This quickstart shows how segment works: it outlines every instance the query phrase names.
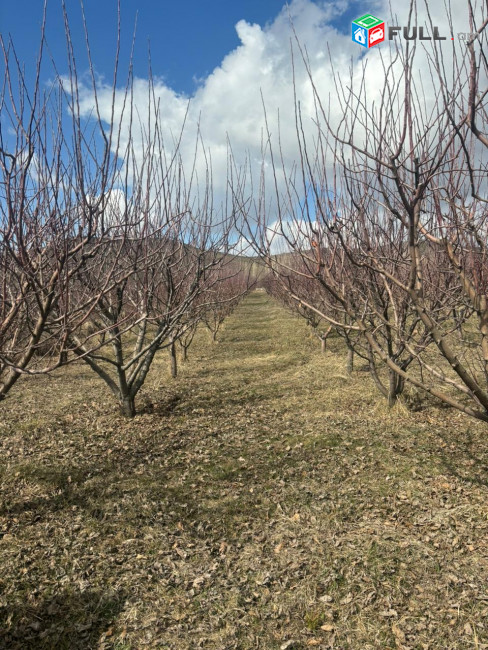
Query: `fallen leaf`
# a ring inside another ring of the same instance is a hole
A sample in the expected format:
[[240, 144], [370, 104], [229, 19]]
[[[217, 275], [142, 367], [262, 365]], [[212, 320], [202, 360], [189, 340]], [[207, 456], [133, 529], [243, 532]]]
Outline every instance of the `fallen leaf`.
[[335, 628], [334, 627], [333, 625], [329, 624], [325, 624], [321, 626], [320, 625], [320, 629], [327, 632], [333, 632]]
[[334, 600], [333, 599], [330, 595], [327, 594], [322, 596], [317, 599], [321, 602], [326, 603], [330, 603]]
[[405, 641], [405, 635], [401, 629], [399, 628], [397, 624], [393, 623], [391, 628], [394, 635], [396, 639], [399, 643], [404, 643]]

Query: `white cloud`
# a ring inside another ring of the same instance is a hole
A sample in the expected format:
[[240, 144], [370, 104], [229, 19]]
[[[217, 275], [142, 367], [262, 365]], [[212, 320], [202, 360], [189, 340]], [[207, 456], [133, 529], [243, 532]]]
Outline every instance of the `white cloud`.
[[[306, 49], [317, 88], [326, 106], [330, 102], [332, 123], [338, 123], [342, 115], [334, 84], [333, 71], [347, 81], [351, 70], [354, 83], [358, 83], [366, 60], [366, 84], [371, 105], [379, 100], [384, 82], [382, 57], [388, 61], [389, 49], [387, 43], [366, 52], [352, 41], [349, 29], [340, 34], [334, 26], [341, 14], [353, 3], [343, 0], [332, 2], [312, 2], [308, 0], [294, 0], [265, 28], [242, 19], [235, 25], [241, 44], [224, 57], [220, 65], [202, 82], [192, 98], [174, 92], [160, 77], [154, 80], [153, 97], [147, 79], [136, 79], [134, 86], [134, 104], [143, 124], [147, 122], [147, 115], [156, 111], [151, 104], [155, 99], [159, 113], [158, 117], [167, 150], [171, 150], [178, 138], [187, 111], [186, 125], [180, 151], [187, 175], [194, 164], [196, 134], [201, 132], [205, 148], [211, 156], [214, 189], [218, 197], [223, 197], [226, 191], [228, 159], [228, 138], [238, 166], [248, 161], [256, 189], [260, 179], [263, 144], [266, 140], [262, 96], [265, 102], [275, 155], [278, 156], [278, 132], [280, 133], [281, 151], [286, 168], [290, 170], [297, 157], [291, 48], [295, 57], [296, 93], [300, 103], [306, 131], [312, 136], [315, 131], [312, 120], [314, 113], [313, 92], [290, 26], [290, 17], [299, 41]], [[453, 0], [452, 5], [456, 31], [469, 31], [465, 0]], [[111, 87], [102, 83], [99, 90], [99, 104], [103, 121], [110, 121], [112, 106]], [[443, 3], [429, 3], [433, 22], [444, 35], [450, 33]], [[427, 99], [435, 100], [434, 87], [428, 82], [426, 58], [420, 49], [417, 61], [418, 77], [426, 82]], [[83, 88], [81, 100], [82, 112], [87, 117], [93, 109], [93, 98], [90, 88]], [[388, 20], [389, 10], [386, 0], [371, 2], [367, 9]], [[123, 89], [118, 89], [114, 108], [116, 119], [120, 119], [125, 99]], [[407, 24], [408, 4], [404, 3], [395, 7], [398, 24]], [[144, 140], [135, 128], [133, 134], [137, 156], [142, 160], [144, 153]], [[204, 157], [200, 149], [195, 168], [201, 181], [205, 174]], [[427, 12], [420, 2], [417, 21], [420, 26], [427, 22]], [[124, 127], [121, 132], [123, 145], [127, 144], [128, 116], [126, 108]], [[449, 65], [450, 45], [449, 39], [444, 46], [446, 64]], [[268, 198], [272, 193], [272, 182], [268, 177]], [[270, 221], [277, 217], [271, 212]]]

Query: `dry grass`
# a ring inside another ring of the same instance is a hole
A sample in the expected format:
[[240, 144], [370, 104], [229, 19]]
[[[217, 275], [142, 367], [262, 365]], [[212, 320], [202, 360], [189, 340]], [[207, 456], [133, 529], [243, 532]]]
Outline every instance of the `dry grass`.
[[0, 646], [6, 648], [109, 648], [120, 650], [145, 648], [230, 648], [443, 649], [488, 649], [488, 450], [486, 426], [449, 410], [429, 406], [414, 414], [401, 405], [389, 413], [365, 373], [344, 374], [345, 355], [337, 339], [325, 356], [320, 355], [305, 326], [257, 292], [247, 299], [228, 323], [216, 347], [202, 331], [177, 381], [170, 381], [164, 353], [139, 404], [144, 411], [131, 422], [118, 417], [110, 395], [81, 365], [65, 370], [56, 377], [27, 379], [0, 407], [1, 487], [0, 526]]

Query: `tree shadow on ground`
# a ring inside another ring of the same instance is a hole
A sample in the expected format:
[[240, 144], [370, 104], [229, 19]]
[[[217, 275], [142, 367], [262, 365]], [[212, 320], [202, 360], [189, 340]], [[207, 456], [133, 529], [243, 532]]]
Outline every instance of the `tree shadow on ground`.
[[447, 438], [443, 433], [439, 432], [439, 437], [445, 442], [445, 450], [441, 454], [441, 460], [446, 469], [454, 476], [462, 480], [481, 486], [488, 486], [488, 449], [480, 449], [479, 440], [475, 440], [470, 430], [455, 436], [451, 434]]
[[107, 593], [91, 590], [81, 592], [66, 589], [54, 596], [42, 599], [31, 604], [27, 602], [0, 608], [0, 648], [12, 650], [89, 650], [97, 648], [102, 634], [108, 631], [115, 618], [123, 608], [125, 599], [121, 593]]

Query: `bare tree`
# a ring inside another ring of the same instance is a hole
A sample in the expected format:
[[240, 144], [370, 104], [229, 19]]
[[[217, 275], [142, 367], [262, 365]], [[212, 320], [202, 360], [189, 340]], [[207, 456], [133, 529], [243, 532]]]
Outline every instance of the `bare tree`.
[[[130, 417], [135, 414], [135, 398], [144, 384], [157, 352], [169, 347], [173, 376], [177, 373], [175, 345], [201, 317], [205, 300], [202, 295], [208, 295], [220, 278], [215, 270], [222, 267], [228, 247], [228, 235], [234, 222], [235, 210], [232, 201], [214, 207], [210, 166], [205, 168], [203, 183], [199, 182], [197, 171], [199, 154], [205, 160], [204, 146], [195, 148], [195, 159], [191, 169], [185, 169], [179, 150], [181, 135], [170, 152], [166, 150], [161, 130], [160, 107], [150, 79], [146, 122], [139, 125], [138, 137], [144, 153], [133, 151], [127, 167], [127, 180], [111, 215], [113, 232], [121, 235], [121, 248], [115, 237], [113, 251], [106, 255], [102, 266], [108, 266], [113, 276], [122, 278], [109, 291], [105, 290], [95, 306], [92, 319], [95, 329], [106, 334], [96, 349], [90, 350], [77, 335], [70, 336], [71, 348], [109, 387], [116, 397], [123, 414]], [[99, 272], [82, 272], [76, 277], [82, 290], [99, 293]]]
[[[452, 72], [447, 72], [441, 49], [433, 50], [430, 59], [429, 93], [414, 72], [416, 48], [397, 51], [397, 58], [386, 71], [386, 85], [380, 106], [376, 111], [368, 100], [366, 90], [340, 87], [345, 104], [345, 118], [339, 129], [333, 128], [317, 93], [317, 102], [342, 170], [351, 214], [362, 223], [367, 219], [377, 237], [385, 227], [391, 242], [395, 231], [403, 250], [403, 263], [391, 267], [392, 255], [381, 256], [367, 237], [361, 237], [365, 255], [362, 266], [377, 274], [409, 303], [412, 315], [397, 325], [406, 350], [420, 365], [421, 376], [408, 375], [400, 361], [382, 350], [374, 330], [365, 329], [365, 336], [372, 348], [399, 378], [408, 380], [431, 393], [446, 403], [481, 420], [488, 420], [488, 401], [486, 363], [488, 350], [484, 244], [486, 229], [486, 186], [483, 182], [486, 165], [486, 151], [476, 143], [484, 144], [477, 131], [475, 114], [484, 115], [486, 92], [478, 93], [479, 71], [485, 61], [483, 53], [486, 21], [482, 16], [480, 29], [465, 51], [457, 50]], [[460, 345], [453, 335], [454, 326], [465, 331], [464, 341], [472, 334], [479, 346]], [[408, 337], [412, 323], [423, 332], [423, 339]], [[474, 311], [478, 317], [477, 329], [470, 316]], [[470, 8], [472, 25], [475, 12]]]
[[251, 280], [249, 270], [245, 269], [239, 260], [223, 259], [221, 263], [210, 278], [212, 287], [205, 296], [205, 306], [202, 319], [212, 336], [212, 341], [217, 343], [217, 336], [224, 322], [232, 313], [244, 296], [248, 293], [255, 283]]
[[[124, 159], [117, 123], [103, 125], [97, 110], [89, 123], [83, 123], [80, 114], [78, 78], [68, 21], [65, 13], [68, 74], [62, 78], [54, 66], [50, 70], [52, 81], [47, 87], [41, 83], [45, 62], [45, 9], [35, 77], [31, 89], [12, 42], [0, 38], [3, 61], [3, 77], [0, 94], [1, 123], [0, 128], [0, 399], [4, 398], [22, 374], [47, 372], [67, 361], [66, 343], [75, 332], [83, 339], [83, 329], [99, 297], [112, 283], [111, 272], [101, 275], [97, 293], [82, 292], [72, 281], [82, 270], [97, 267], [99, 258], [104, 256], [108, 240], [112, 237], [112, 228], [104, 218], [107, 197], [116, 185], [119, 175], [118, 160]], [[118, 67], [118, 40], [114, 69], [114, 93]], [[92, 77], [95, 78], [88, 48]], [[93, 101], [97, 104], [96, 88]]]
[[[405, 51], [399, 47], [384, 68], [384, 86], [379, 104], [370, 101], [365, 77], [337, 78], [336, 92], [343, 117], [339, 124], [333, 124], [326, 100], [319, 95], [305, 51], [301, 50], [315, 100], [314, 139], [307, 135], [300, 103], [296, 103], [296, 127], [300, 166], [287, 172], [279, 144], [275, 148], [268, 128], [269, 153], [274, 180], [278, 235], [291, 255], [272, 256], [273, 236], [262, 212], [248, 234], [292, 298], [334, 326], [355, 352], [366, 359], [377, 386], [393, 405], [407, 381], [473, 417], [488, 421], [485, 356], [486, 340], [485, 260], [486, 216], [484, 138], [478, 127], [476, 116], [484, 118], [486, 92], [478, 92], [480, 69], [487, 69], [482, 46], [486, 24], [484, 19], [465, 53], [460, 51], [449, 79], [438, 51], [430, 53], [429, 93], [415, 72], [416, 48], [408, 45]], [[475, 336], [472, 313], [478, 314], [479, 349], [459, 344], [459, 331], [463, 341]], [[383, 366], [388, 367], [387, 383], [383, 378]]]
[[[106, 292], [96, 305], [96, 322], [109, 334], [98, 350], [90, 352], [76, 337], [72, 337], [74, 350], [110, 388], [117, 398], [123, 414], [129, 417], [135, 415], [135, 397], [143, 385], [158, 350], [167, 347], [174, 351], [175, 342], [193, 325], [194, 319], [187, 320], [192, 304], [204, 289], [206, 274], [219, 263], [218, 251], [226, 232], [221, 230], [217, 236], [212, 235], [211, 216], [201, 212], [197, 214], [186, 205], [166, 206], [168, 220], [160, 221], [153, 216], [146, 221], [143, 238], [132, 241], [124, 251], [124, 261], [129, 260], [135, 271], [128, 279], [121, 282], [110, 292]], [[94, 276], [84, 280], [87, 286], [98, 282]]]

